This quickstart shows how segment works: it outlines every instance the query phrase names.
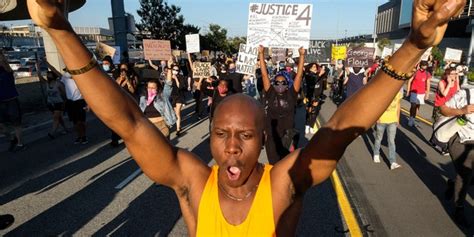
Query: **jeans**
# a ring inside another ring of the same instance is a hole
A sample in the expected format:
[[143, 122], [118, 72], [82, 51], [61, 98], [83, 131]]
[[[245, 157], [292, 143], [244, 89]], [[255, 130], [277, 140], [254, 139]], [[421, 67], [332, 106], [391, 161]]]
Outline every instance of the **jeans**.
[[387, 124], [383, 123], [377, 123], [376, 128], [377, 128], [375, 141], [374, 146], [374, 155], [380, 155], [380, 150], [381, 142], [385, 131], [387, 128], [387, 137], [389, 150], [389, 154], [388, 158], [391, 164], [395, 162], [396, 162], [396, 151], [395, 138], [398, 124], [396, 123], [391, 123]]

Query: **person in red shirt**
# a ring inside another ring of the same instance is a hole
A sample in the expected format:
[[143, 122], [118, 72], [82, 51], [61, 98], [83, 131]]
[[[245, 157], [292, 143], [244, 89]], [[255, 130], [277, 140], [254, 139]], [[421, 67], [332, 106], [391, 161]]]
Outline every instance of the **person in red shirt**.
[[449, 100], [453, 97], [460, 88], [458, 81], [458, 74], [456, 69], [450, 68], [445, 71], [445, 72], [442, 78], [438, 84], [438, 87], [435, 98], [432, 117], [435, 122], [440, 115], [440, 107], [442, 106]]
[[409, 81], [408, 83], [407, 94], [410, 98], [411, 107], [410, 110], [410, 116], [408, 124], [410, 127], [414, 126], [415, 118], [419, 109], [421, 105], [425, 104], [425, 100], [429, 98], [431, 75], [427, 70], [428, 64], [425, 60], [420, 62], [420, 67]]

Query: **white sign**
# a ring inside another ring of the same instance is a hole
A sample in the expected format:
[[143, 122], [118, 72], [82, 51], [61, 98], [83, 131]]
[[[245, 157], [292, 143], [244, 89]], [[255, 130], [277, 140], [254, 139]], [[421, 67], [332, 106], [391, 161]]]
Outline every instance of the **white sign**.
[[255, 73], [257, 63], [258, 53], [258, 47], [256, 47], [248, 46], [244, 44], [240, 44], [238, 58], [236, 62], [236, 72], [238, 73], [250, 75], [254, 75]]
[[254, 47], [261, 45], [265, 47], [282, 48], [287, 48], [292, 49], [301, 47], [308, 48], [309, 46], [312, 17], [312, 4], [291, 4], [269, 3], [250, 3], [249, 8], [249, 12], [247, 38], [247, 45]]
[[388, 56], [391, 56], [393, 52], [393, 49], [385, 47], [384, 48], [382, 54], [382, 56], [380, 57], [384, 58]]
[[421, 60], [424, 61], [428, 61], [431, 54], [432, 48], [431, 46], [430, 48], [426, 50], [424, 54], [422, 55]]
[[393, 53], [397, 51], [402, 45], [403, 44], [394, 44]]
[[445, 61], [449, 61], [457, 63], [460, 63], [461, 61], [462, 54], [462, 50], [459, 50], [450, 48], [446, 48], [445, 56], [444, 59]]
[[187, 35], [185, 36], [186, 40], [186, 49], [187, 53], [199, 53], [200, 51], [200, 35], [198, 34], [190, 34], [192, 35]]

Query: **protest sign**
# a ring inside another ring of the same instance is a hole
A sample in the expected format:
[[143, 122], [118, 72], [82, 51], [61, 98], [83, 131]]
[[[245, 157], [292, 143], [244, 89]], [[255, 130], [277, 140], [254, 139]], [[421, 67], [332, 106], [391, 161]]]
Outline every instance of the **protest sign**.
[[181, 51], [179, 50], [173, 50], [172, 53], [173, 56], [176, 57], [180, 57], [181, 55]]
[[315, 63], [313, 62], [322, 63], [329, 63], [331, 62], [332, 46], [330, 42], [328, 41], [321, 41], [317, 40], [319, 41], [312, 41], [310, 47], [307, 51], [305, 58], [305, 62], [310, 63]]
[[305, 48], [309, 47], [312, 16], [312, 4], [291, 4], [269, 3], [250, 3], [249, 8], [249, 12], [247, 38], [247, 45], [255, 47], [261, 45], [266, 47], [283, 48], [298, 48], [302, 46]]
[[332, 59], [335, 60], [344, 60], [346, 59], [347, 47], [345, 46], [336, 46], [332, 47]]
[[200, 52], [200, 35], [198, 34], [190, 34], [192, 35], [187, 35], [185, 36], [186, 42], [186, 49], [187, 53], [196, 53]]
[[403, 44], [394, 44], [393, 51], [394, 54], [402, 45]]
[[193, 65], [194, 65], [193, 76], [195, 78], [206, 78], [211, 76], [211, 63], [209, 62], [194, 62]]
[[144, 58], [147, 60], [168, 60], [172, 57], [171, 50], [171, 46], [170, 41], [164, 40], [151, 40], [145, 39], [143, 40], [144, 52]]
[[99, 42], [97, 42], [96, 46], [96, 50], [98, 55], [97, 55], [101, 61], [105, 56], [109, 56], [112, 58], [114, 57], [116, 50], [117, 49], [106, 44]]
[[445, 61], [449, 61], [457, 63], [460, 63], [461, 61], [462, 54], [462, 50], [459, 50], [450, 48], [446, 48], [446, 50], [444, 58]]
[[384, 58], [388, 56], [391, 56], [393, 52], [393, 49], [392, 48], [384, 47], [383, 49], [382, 56], [380, 57]]
[[287, 50], [283, 48], [272, 48], [271, 51], [271, 57], [274, 63], [277, 63], [281, 61], [286, 61], [286, 58]]
[[357, 47], [359, 48], [349, 48], [347, 51], [347, 58], [346, 62], [348, 67], [368, 67], [372, 65], [373, 63], [375, 48], [361, 47]]
[[422, 55], [421, 60], [424, 61], [428, 61], [429, 59], [430, 54], [431, 56], [432, 47], [430, 47], [430, 48], [426, 50], [424, 54]]
[[258, 48], [256, 47], [248, 46], [244, 44], [240, 44], [238, 58], [236, 64], [236, 72], [239, 73], [243, 74], [254, 75], [255, 73], [258, 55]]

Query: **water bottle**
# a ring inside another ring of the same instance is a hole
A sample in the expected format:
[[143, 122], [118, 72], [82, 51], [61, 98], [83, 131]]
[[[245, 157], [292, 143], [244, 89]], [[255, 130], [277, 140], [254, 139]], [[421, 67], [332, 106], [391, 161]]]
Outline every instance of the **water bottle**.
[[461, 115], [463, 116], [459, 116], [457, 119], [457, 123], [461, 126], [465, 126], [467, 123], [467, 119], [465, 115]]

